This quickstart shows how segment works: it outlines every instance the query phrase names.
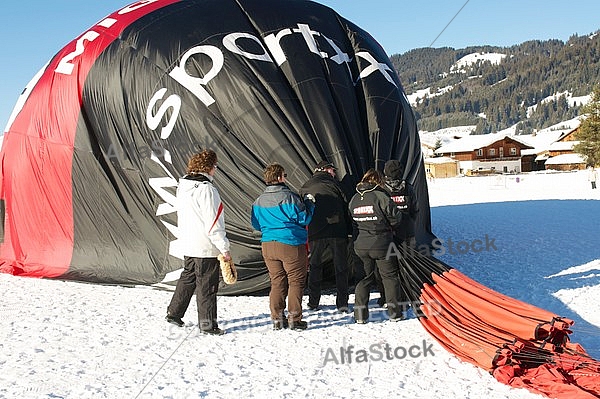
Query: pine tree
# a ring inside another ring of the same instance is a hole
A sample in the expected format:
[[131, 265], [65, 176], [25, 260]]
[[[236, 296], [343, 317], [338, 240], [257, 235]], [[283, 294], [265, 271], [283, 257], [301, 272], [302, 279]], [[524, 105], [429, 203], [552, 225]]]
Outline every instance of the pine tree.
[[574, 151], [583, 155], [586, 161], [589, 166], [596, 166], [600, 164], [600, 85], [594, 88], [590, 102], [582, 108], [582, 113], [588, 116], [582, 122], [577, 133], [577, 138], [581, 142], [574, 147]]

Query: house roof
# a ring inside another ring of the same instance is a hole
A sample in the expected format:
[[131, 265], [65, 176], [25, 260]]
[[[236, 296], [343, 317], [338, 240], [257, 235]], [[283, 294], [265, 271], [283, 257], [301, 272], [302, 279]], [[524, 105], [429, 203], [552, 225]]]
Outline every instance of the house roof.
[[574, 153], [572, 154], [563, 154], [549, 158], [545, 163], [547, 165], [571, 164], [585, 164], [586, 162], [580, 154]]
[[581, 143], [578, 141], [556, 141], [550, 145], [549, 150], [554, 151], [560, 151], [573, 150], [574, 145]]
[[548, 149], [551, 144], [559, 139], [563, 133], [563, 131], [545, 131], [539, 133], [527, 135], [520, 135], [520, 139], [530, 144], [534, 148], [536, 153], [543, 151]]
[[530, 155], [538, 155], [543, 153], [547, 151], [548, 150], [541, 150], [537, 148], [532, 148], [534, 149], [524, 149], [521, 151], [521, 155], [523, 156]]
[[558, 141], [563, 140], [569, 136], [573, 135], [573, 134], [579, 130], [580, 126], [577, 126], [577, 127], [569, 131], [562, 134], [558, 139]]
[[513, 140], [529, 148], [533, 148], [530, 144], [515, 136], [504, 134], [486, 134], [484, 135], [470, 135], [451, 142], [450, 143], [439, 148], [435, 153], [466, 152], [470, 152], [490, 145], [496, 142], [506, 138]]
[[450, 163], [454, 163], [459, 162], [454, 159], [449, 157], [435, 157], [431, 158], [425, 158], [424, 161], [425, 164], [439, 164]]

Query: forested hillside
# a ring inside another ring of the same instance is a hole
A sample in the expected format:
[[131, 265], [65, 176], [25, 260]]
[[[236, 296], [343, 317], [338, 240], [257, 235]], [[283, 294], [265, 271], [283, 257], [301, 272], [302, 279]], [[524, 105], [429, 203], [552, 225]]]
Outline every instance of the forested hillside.
[[[477, 125], [476, 133], [488, 133], [503, 129], [517, 124], [517, 133], [526, 134], [577, 116], [581, 105], [581, 99], [573, 98], [590, 95], [595, 84], [600, 83], [600, 34], [592, 34], [584, 36], [572, 36], [566, 43], [560, 40], [530, 41], [510, 47], [496, 47], [486, 46], [461, 49], [445, 48], [429, 48], [417, 49], [390, 57], [408, 95], [429, 88], [430, 95], [420, 96], [418, 102], [413, 106], [418, 118], [420, 130], [432, 131], [447, 127], [466, 125]], [[479, 61], [458, 69], [456, 63], [464, 57], [474, 53], [496, 53], [505, 55], [499, 63], [491, 62], [482, 57]]]

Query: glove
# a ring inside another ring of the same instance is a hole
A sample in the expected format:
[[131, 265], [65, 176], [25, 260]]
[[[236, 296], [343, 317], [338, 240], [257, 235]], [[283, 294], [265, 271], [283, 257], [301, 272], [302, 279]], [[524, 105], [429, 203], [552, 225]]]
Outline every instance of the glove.
[[217, 258], [220, 263], [220, 267], [223, 280], [226, 284], [234, 284], [237, 280], [237, 271], [234, 264], [233, 260], [231, 258], [227, 260], [225, 258], [222, 254], [219, 254]]

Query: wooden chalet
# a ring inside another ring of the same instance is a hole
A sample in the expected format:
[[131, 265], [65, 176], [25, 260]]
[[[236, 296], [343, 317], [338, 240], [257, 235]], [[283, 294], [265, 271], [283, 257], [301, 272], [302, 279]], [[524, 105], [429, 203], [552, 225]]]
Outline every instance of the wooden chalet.
[[573, 147], [580, 142], [577, 138], [577, 134], [579, 126], [563, 135], [557, 140], [551, 144], [548, 150], [548, 158], [545, 163], [545, 168], [548, 170], [560, 170], [564, 171], [575, 170], [584, 170], [586, 167], [586, 163], [583, 157], [579, 154], [574, 152]]
[[434, 178], [438, 178], [455, 177], [459, 175], [459, 161], [448, 157], [436, 157], [432, 158], [424, 158], [424, 164], [428, 179]]
[[448, 157], [458, 161], [460, 173], [467, 175], [472, 175], [496, 173], [519, 173], [523, 171], [525, 165], [525, 171], [530, 170], [530, 162], [523, 165], [522, 158], [522, 151], [528, 149], [530, 150], [534, 148], [529, 144], [515, 136], [511, 136], [503, 134], [488, 134], [484, 135], [476, 135], [466, 136], [441, 147], [436, 151], [436, 155]]

